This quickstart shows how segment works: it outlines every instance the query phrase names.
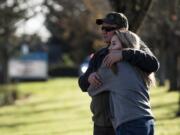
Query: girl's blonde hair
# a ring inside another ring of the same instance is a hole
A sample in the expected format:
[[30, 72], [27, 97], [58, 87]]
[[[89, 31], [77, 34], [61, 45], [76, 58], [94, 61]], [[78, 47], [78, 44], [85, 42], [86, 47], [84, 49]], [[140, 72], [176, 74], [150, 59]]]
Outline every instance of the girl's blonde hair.
[[[130, 48], [138, 49], [139, 50], [141, 49], [141, 45], [140, 41], [141, 41], [140, 37], [136, 34], [130, 31], [126, 30], [119, 30], [115, 31], [115, 33], [121, 42], [123, 49]], [[136, 69], [140, 74], [148, 87], [151, 85], [155, 85], [155, 78], [154, 73], [148, 74], [145, 72], [144, 72], [137, 67], [135, 67]]]
[[124, 30], [117, 30], [119, 31], [115, 31], [115, 33], [121, 42], [122, 43], [122, 47], [125, 48], [129, 48], [140, 49], [140, 40], [139, 36], [134, 33], [130, 31]]

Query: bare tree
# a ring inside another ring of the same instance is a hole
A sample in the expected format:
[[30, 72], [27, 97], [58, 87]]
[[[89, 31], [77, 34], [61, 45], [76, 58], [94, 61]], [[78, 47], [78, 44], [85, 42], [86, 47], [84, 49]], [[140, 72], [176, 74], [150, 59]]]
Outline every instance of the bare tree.
[[2, 83], [6, 83], [8, 82], [8, 78], [7, 69], [8, 69], [7, 64], [9, 56], [10, 44], [10, 39], [15, 30], [15, 25], [19, 19], [23, 18], [24, 16], [25, 10], [20, 8], [20, 3], [24, 1], [19, 0], [15, 1], [1, 0], [0, 3], [0, 38], [0, 62], [2, 65], [2, 73], [0, 81]]
[[113, 9], [116, 11], [124, 13], [128, 18], [130, 26], [130, 30], [135, 31], [137, 31], [141, 24], [144, 19], [145, 18], [150, 6], [151, 6], [152, 0], [109, 0], [110, 3]]

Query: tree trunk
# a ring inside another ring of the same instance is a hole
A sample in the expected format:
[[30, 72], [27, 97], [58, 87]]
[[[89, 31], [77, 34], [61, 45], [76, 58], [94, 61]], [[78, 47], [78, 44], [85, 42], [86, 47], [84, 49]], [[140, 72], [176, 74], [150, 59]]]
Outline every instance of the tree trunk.
[[177, 55], [172, 52], [169, 54], [169, 64], [167, 65], [169, 65], [168, 69], [169, 67], [168, 71], [169, 77], [170, 82], [169, 91], [174, 91], [178, 90], [178, 85], [177, 81], [178, 77], [177, 66], [178, 68], [177, 61], [178, 60], [177, 57], [178, 59]]
[[179, 96], [179, 105], [177, 113], [177, 116], [180, 116], [180, 56], [179, 54], [178, 61], [178, 82]]
[[150, 7], [153, 0], [109, 0], [110, 3], [112, 7], [115, 11], [124, 13], [127, 17], [129, 21], [129, 28], [130, 30], [135, 32], [136, 31], [137, 31], [144, 19], [149, 9], [149, 7]]
[[178, 108], [177, 115], [179, 118], [180, 114], [180, 88], [179, 91], [179, 99]]
[[1, 57], [2, 55], [1, 62], [2, 65], [1, 76], [0, 82], [1, 84], [5, 84], [9, 83], [8, 70], [8, 52], [6, 47], [4, 45], [4, 47], [1, 52]]
[[2, 76], [1, 81], [0, 83], [5, 84], [9, 83], [8, 70], [8, 62], [10, 53], [9, 52], [9, 40], [11, 33], [9, 28], [7, 26], [5, 29], [5, 32], [2, 38], [3, 38], [3, 41], [1, 47], [0, 46], [1, 51], [1, 55], [2, 69]]
[[167, 71], [166, 66], [167, 56], [165, 51], [164, 50], [160, 52], [160, 58], [159, 58], [161, 65], [159, 71], [159, 84], [160, 86], [164, 86], [165, 85], [166, 73], [166, 69]]

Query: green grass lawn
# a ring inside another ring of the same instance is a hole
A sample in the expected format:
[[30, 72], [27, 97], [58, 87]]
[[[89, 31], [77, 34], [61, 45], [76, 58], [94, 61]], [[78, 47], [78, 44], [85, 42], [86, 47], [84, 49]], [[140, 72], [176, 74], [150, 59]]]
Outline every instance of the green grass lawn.
[[[82, 93], [78, 86], [77, 82], [77, 78], [64, 78], [60, 79], [53, 79], [46, 82], [22, 83], [17, 85], [17, 88], [23, 93], [32, 93], [28, 98], [22, 98], [15, 103], [15, 105], [5, 106], [0, 108], [0, 135], [92, 135], [92, 126], [91, 115], [89, 107], [90, 102], [90, 98], [86, 93]], [[178, 107], [178, 93], [174, 92], [168, 93], [165, 87], [160, 88], [152, 89], [151, 92], [151, 101], [156, 119], [156, 135], [180, 135], [180, 118], [174, 117]]]

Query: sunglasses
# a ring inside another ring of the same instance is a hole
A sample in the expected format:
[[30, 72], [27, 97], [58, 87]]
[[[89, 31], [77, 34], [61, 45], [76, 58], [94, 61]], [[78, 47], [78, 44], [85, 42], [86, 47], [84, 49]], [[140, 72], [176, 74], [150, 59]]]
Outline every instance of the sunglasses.
[[103, 31], [110, 32], [117, 29], [116, 27], [110, 27], [105, 26], [101, 27], [102, 32]]

